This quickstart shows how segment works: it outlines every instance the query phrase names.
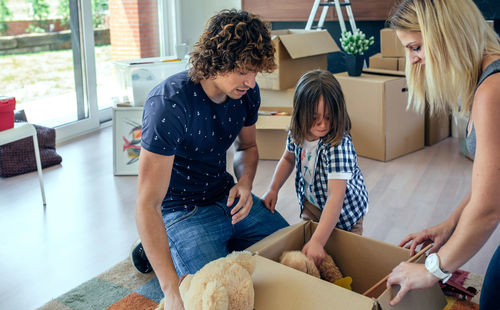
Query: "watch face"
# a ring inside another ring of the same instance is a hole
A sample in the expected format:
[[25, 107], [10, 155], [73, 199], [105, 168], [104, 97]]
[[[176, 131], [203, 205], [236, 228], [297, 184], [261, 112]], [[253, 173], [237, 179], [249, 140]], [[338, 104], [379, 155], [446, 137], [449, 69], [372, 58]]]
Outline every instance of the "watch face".
[[436, 270], [437, 268], [436, 269], [438, 262], [438, 256], [434, 253], [433, 253], [426, 258], [425, 262], [425, 266], [426, 266], [428, 270]]

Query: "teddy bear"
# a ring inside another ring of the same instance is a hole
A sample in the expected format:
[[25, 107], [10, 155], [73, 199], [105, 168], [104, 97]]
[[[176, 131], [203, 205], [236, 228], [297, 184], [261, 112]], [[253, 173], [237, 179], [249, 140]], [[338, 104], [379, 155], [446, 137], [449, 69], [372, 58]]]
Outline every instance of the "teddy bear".
[[[239, 252], [235, 251], [226, 256], [210, 262], [194, 274], [189, 274], [183, 278], [179, 287], [185, 310], [248, 310], [252, 310], [254, 305], [254, 293], [253, 282], [251, 276], [255, 268], [255, 259], [251, 253], [247, 251], [243, 251]], [[164, 306], [164, 300], [162, 300], [156, 310], [163, 310]]]
[[311, 259], [310, 259], [300, 251], [284, 251], [280, 258], [280, 263], [290, 267], [306, 273], [329, 282], [333, 283], [343, 278], [343, 276], [340, 270], [336, 265], [331, 256], [327, 254], [326, 255], [321, 264], [317, 267]]

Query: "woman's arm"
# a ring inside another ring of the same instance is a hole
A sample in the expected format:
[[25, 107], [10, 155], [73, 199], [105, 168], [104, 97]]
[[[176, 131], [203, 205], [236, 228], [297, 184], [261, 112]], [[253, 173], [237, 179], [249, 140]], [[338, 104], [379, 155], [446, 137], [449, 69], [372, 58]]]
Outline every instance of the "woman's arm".
[[447, 243], [438, 251], [442, 268], [449, 271], [454, 271], [470, 259], [484, 244], [497, 226], [500, 220], [500, 192], [499, 188], [500, 180], [500, 90], [500, 74], [497, 73], [486, 79], [477, 90], [472, 111], [473, 122], [476, 133], [476, 154], [473, 165], [471, 195], [470, 200], [463, 210], [454, 232]]
[[290, 152], [286, 148], [277, 166], [275, 171], [269, 188], [262, 198], [264, 204], [273, 214], [276, 205], [279, 191], [294, 169], [295, 157], [294, 153]]
[[[476, 135], [476, 154], [473, 167], [472, 184], [469, 202], [464, 205], [457, 224], [451, 236], [438, 252], [441, 269], [452, 272], [469, 260], [484, 244], [497, 226], [500, 220], [500, 192], [498, 185], [500, 181], [500, 124], [500, 74], [495, 74], [486, 79], [478, 89], [475, 96], [472, 114]], [[387, 282], [387, 287], [397, 283], [402, 286], [395, 298], [391, 301], [391, 305], [398, 303], [409, 290], [430, 287], [439, 280], [427, 271], [423, 265], [401, 263], [391, 273]]]
[[328, 198], [322, 212], [319, 224], [308, 243], [303, 247], [302, 252], [308, 257], [314, 261], [317, 266], [319, 266], [325, 256], [324, 246], [329, 238], [339, 219], [340, 213], [342, 209], [345, 196], [347, 180], [339, 179], [328, 179]]

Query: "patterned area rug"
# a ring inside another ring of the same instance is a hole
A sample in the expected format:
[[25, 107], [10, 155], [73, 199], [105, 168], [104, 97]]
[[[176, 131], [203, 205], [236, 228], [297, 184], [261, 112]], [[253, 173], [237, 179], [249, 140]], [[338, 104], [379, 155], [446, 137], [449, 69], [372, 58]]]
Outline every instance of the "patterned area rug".
[[163, 296], [163, 294], [154, 273], [145, 274], [138, 273], [131, 263], [129, 257], [113, 267], [109, 270], [86, 282], [46, 304], [38, 309], [47, 310], [95, 310], [110, 309], [114, 310], [123, 309], [135, 309], [154, 310]]
[[[86, 282], [46, 304], [38, 309], [45, 310], [102, 310], [106, 309], [115, 310], [135, 310], [155, 310], [163, 295], [154, 273], [144, 275], [137, 272], [128, 258], [127, 258], [102, 274]], [[448, 305], [443, 310], [467, 310], [478, 309], [478, 303], [483, 276], [460, 270], [454, 273], [451, 279], [466, 288], [470, 286], [475, 288], [479, 291], [474, 298], [470, 301], [463, 300], [460, 296], [447, 296]]]

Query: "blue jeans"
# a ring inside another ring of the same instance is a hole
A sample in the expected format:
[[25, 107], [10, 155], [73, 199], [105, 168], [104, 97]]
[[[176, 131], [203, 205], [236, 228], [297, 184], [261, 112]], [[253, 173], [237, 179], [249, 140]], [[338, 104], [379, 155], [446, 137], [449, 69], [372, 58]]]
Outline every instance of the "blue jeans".
[[489, 310], [493, 309], [496, 310], [500, 309], [500, 294], [499, 296], [500, 288], [500, 246], [498, 246], [488, 266], [485, 277], [482, 287], [480, 298], [480, 303], [479, 310]]
[[[286, 221], [278, 212], [272, 213], [266, 208], [258, 197], [252, 195], [253, 205], [248, 216], [236, 224], [232, 225], [230, 212], [232, 207], [226, 207], [227, 197], [210, 205], [202, 206], [181, 206], [162, 209], [163, 219], [169, 241], [171, 256], [177, 273], [179, 277], [185, 274], [193, 274], [203, 267], [206, 263], [224, 256], [235, 250], [240, 251], [278, 230], [289, 225]], [[237, 204], [237, 199], [233, 205]]]

